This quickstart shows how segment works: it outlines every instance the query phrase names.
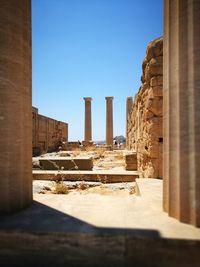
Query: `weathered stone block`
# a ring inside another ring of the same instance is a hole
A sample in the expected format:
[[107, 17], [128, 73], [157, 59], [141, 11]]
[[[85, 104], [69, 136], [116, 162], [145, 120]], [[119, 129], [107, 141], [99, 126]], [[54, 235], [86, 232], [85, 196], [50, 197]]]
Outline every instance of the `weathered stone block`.
[[153, 41], [148, 45], [145, 58], [142, 67], [143, 71], [142, 78], [142, 84], [137, 95], [136, 95], [128, 121], [127, 134], [127, 140], [128, 148], [137, 150], [137, 166], [141, 177], [149, 177], [160, 178], [162, 171], [162, 140], [163, 134], [162, 127], [163, 105], [163, 99], [162, 101], [163, 91], [162, 85], [163, 83], [163, 53], [162, 38]]
[[39, 159], [40, 165], [44, 170], [92, 170], [93, 166], [93, 161], [92, 157], [84, 158], [74, 158], [70, 157], [54, 158], [50, 157], [48, 158], [41, 158]]
[[133, 153], [125, 155], [126, 170], [137, 170], [137, 155], [136, 153]]
[[154, 87], [155, 86], [160, 86], [161, 85], [162, 87], [163, 81], [163, 77], [159, 75], [160, 76], [153, 76], [150, 81], [150, 86]]
[[163, 112], [162, 110], [163, 104], [162, 98], [154, 97], [156, 98], [150, 99], [148, 100], [146, 105], [148, 105], [145, 107], [155, 115], [158, 116], [162, 116]]
[[153, 87], [150, 87], [148, 94], [149, 92], [149, 98], [160, 97], [164, 96], [163, 95], [163, 90], [162, 86], [157, 86]]

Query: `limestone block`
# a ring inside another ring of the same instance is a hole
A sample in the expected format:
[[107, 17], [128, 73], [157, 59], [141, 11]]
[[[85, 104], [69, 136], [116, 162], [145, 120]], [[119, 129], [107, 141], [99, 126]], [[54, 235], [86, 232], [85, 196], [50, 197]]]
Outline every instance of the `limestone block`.
[[146, 55], [146, 59], [148, 62], [151, 58], [161, 56], [163, 55], [163, 43], [162, 38], [157, 38], [159, 39], [156, 39], [149, 43], [149, 45], [147, 47]]
[[50, 157], [48, 158], [41, 158], [39, 159], [40, 165], [44, 170], [92, 170], [93, 166], [93, 161], [92, 157], [84, 158], [74, 158], [70, 157], [54, 158]]
[[148, 91], [149, 98], [160, 97], [164, 96], [163, 95], [163, 88], [160, 84], [160, 86], [150, 87], [149, 92]]
[[163, 76], [157, 76], [157, 84], [158, 86], [162, 86], [163, 84]]
[[162, 116], [163, 110], [162, 112], [163, 103], [162, 98], [154, 97], [156, 98], [151, 99], [150, 98], [146, 104], [147, 106], [145, 107], [155, 115], [158, 116]]
[[136, 153], [133, 153], [125, 155], [126, 170], [137, 170], [137, 155]]
[[162, 44], [163, 42], [162, 37], [153, 41], [148, 45], [145, 58], [142, 67], [143, 72], [142, 75], [142, 84], [135, 98], [129, 118], [128, 123], [127, 141], [131, 149], [135, 149], [137, 153], [137, 166], [141, 177], [149, 177], [160, 178], [162, 171], [162, 150], [163, 132], [162, 128], [163, 104], [163, 90], [162, 86], [163, 82], [163, 49]]
[[163, 77], [159, 75], [160, 76], [154, 76], [152, 77], [150, 82], [150, 86], [154, 87], [155, 86], [159, 86], [163, 84]]
[[162, 57], [158, 58], [152, 58], [148, 64], [146, 68], [146, 71], [150, 77], [157, 75], [162, 75], [163, 73], [163, 69], [162, 60], [161, 62]]
[[148, 135], [161, 137], [163, 136], [163, 132], [162, 125], [163, 124], [162, 117], [154, 117], [152, 118], [148, 121], [146, 125], [148, 133], [150, 134]]
[[147, 120], [153, 117], [154, 117], [154, 113], [147, 109], [145, 110], [145, 114], [144, 118]]
[[150, 146], [148, 148], [148, 156], [152, 158], [157, 158], [159, 155], [159, 147], [157, 143], [156, 142], [152, 142]]

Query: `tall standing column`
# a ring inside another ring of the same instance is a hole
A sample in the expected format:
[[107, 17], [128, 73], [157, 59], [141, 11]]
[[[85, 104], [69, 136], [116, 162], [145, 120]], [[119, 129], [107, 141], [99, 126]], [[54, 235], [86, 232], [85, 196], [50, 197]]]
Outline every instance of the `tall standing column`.
[[85, 102], [85, 131], [84, 140], [87, 142], [92, 141], [92, 123], [91, 108], [91, 104], [92, 98], [90, 97], [86, 97], [84, 98]]
[[195, 225], [200, 227], [200, 166], [199, 162], [200, 156], [200, 33], [200, 0], [165, 0], [164, 37], [164, 84], [163, 88], [164, 110], [163, 109], [164, 117], [164, 160], [163, 158], [164, 168], [163, 203], [164, 209], [169, 215], [178, 219], [183, 222]]
[[128, 147], [128, 120], [129, 116], [133, 103], [133, 98], [131, 97], [127, 97], [126, 102], [126, 147]]
[[113, 143], [113, 97], [105, 97], [106, 101], [106, 143], [107, 145], [111, 145], [112, 147]]
[[0, 214], [16, 211], [30, 204], [32, 200], [32, 124], [31, 91], [31, 0], [1, 0], [0, 3], [0, 152]]

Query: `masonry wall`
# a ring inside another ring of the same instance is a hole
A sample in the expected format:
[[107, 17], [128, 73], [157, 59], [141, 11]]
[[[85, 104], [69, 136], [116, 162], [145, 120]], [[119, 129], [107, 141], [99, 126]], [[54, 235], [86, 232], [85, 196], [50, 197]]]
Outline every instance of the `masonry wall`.
[[61, 141], [65, 141], [64, 142], [68, 141], [68, 124], [63, 122], [58, 121], [48, 117], [38, 114], [38, 109], [34, 107], [32, 107], [32, 143], [33, 153], [34, 155], [39, 154], [43, 152], [49, 151], [53, 151], [59, 147]]
[[135, 97], [132, 107], [128, 116], [127, 131], [127, 148], [129, 149], [136, 150], [137, 154], [137, 165], [140, 177], [147, 177], [162, 178], [162, 158], [163, 136], [162, 126], [163, 116], [162, 112], [163, 102], [163, 38], [159, 38], [149, 43], [146, 51], [146, 55], [142, 65], [143, 74], [141, 78], [142, 84], [138, 92]]

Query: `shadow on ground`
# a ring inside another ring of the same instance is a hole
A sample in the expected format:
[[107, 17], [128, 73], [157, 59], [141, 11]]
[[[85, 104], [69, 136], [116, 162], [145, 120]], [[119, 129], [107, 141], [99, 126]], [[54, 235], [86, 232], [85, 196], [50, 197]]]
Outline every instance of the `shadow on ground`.
[[114, 228], [108, 228], [96, 227], [88, 223], [69, 215], [45, 205], [38, 202], [34, 201], [32, 205], [25, 209], [17, 213], [10, 215], [0, 216], [0, 230], [10, 230], [42, 232], [51, 232], [84, 233], [93, 233], [97, 234], [126, 235], [142, 236], [159, 237], [159, 231], [140, 229]]
[[11, 266], [15, 267], [28, 266], [56, 266], [114, 266], [167, 266], [179, 266], [183, 267], [190, 266], [199, 266], [199, 261], [200, 241], [195, 241], [168, 239], [162, 239], [157, 230], [135, 229], [109, 228], [97, 227], [42, 204], [38, 202], [34, 201], [32, 205], [20, 212], [7, 216], [0, 216], [0, 265], [6, 267]]

